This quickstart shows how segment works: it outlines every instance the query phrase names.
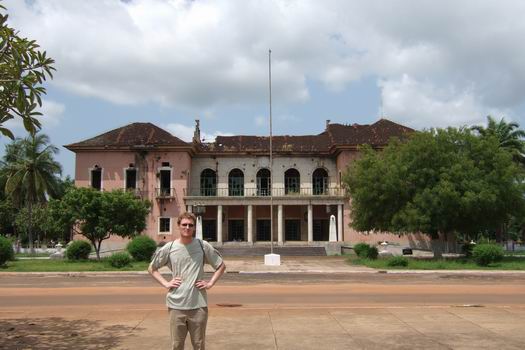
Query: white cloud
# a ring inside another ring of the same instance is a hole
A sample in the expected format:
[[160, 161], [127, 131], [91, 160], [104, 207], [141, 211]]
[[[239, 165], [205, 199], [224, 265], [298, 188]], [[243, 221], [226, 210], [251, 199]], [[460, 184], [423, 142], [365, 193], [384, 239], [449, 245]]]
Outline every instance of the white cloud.
[[483, 123], [487, 115], [509, 115], [510, 111], [491, 108], [483, 105], [470, 90], [456, 91], [453, 86], [438, 88], [426, 82], [416, 81], [405, 74], [399, 81], [384, 81], [379, 83], [382, 87], [383, 109], [385, 118], [391, 118], [404, 124], [418, 129], [432, 127], [460, 126], [478, 124]]
[[[38, 109], [43, 115], [36, 118], [42, 123], [44, 128], [52, 128], [58, 126], [62, 118], [65, 111], [65, 105], [51, 100], [42, 99], [42, 107]], [[23, 123], [21, 118], [17, 117], [10, 120], [5, 123], [4, 126], [12, 130], [19, 136], [20, 132], [24, 132], [24, 128]]]
[[[181, 139], [186, 142], [191, 142], [194, 134], [194, 127], [181, 124], [177, 123], [171, 123], [164, 126], [164, 128], [175, 136]], [[204, 140], [206, 142], [213, 142], [218, 135], [229, 136], [233, 135], [232, 133], [217, 131], [210, 133], [212, 134], [201, 131], [201, 140]]]
[[44, 114], [41, 118], [43, 124], [53, 127], [58, 125], [63, 117], [65, 110], [65, 105], [51, 100], [44, 100], [40, 111]]
[[70, 92], [125, 104], [153, 103], [196, 108], [212, 115], [215, 106], [232, 106], [266, 102], [268, 77], [267, 49], [272, 48], [272, 75], [274, 96], [282, 104], [309, 99], [308, 80], [322, 81], [329, 89], [340, 90], [363, 77], [376, 76], [382, 80], [386, 112], [402, 115], [417, 125], [419, 119], [434, 125], [444, 120], [466, 122], [484, 116], [489, 111], [507, 111], [525, 102], [525, 47], [519, 44], [525, 35], [525, 25], [521, 16], [525, 11], [525, 2], [516, 0], [501, 2], [486, 0], [474, 1], [394, 0], [390, 1], [330, 0], [321, 2], [314, 0], [234, 1], [228, 0], [172, 1], [150, 0], [115, 1], [48, 0], [20, 1], [10, 0], [5, 2], [9, 10], [10, 20], [23, 34], [35, 39], [56, 59], [57, 73], [53, 83]]

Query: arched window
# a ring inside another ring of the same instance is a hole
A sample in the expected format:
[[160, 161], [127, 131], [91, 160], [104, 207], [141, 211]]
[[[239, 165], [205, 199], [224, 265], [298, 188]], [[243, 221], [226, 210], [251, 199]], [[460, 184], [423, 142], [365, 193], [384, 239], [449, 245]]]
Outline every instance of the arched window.
[[299, 172], [295, 169], [291, 168], [293, 169], [288, 169], [285, 173], [284, 177], [285, 183], [285, 194], [299, 194], [300, 190], [300, 176]]
[[200, 181], [200, 195], [203, 196], [216, 196], [217, 188], [217, 178], [216, 173], [214, 170], [210, 169], [206, 169], [201, 172]]
[[269, 170], [264, 168], [259, 170], [256, 175], [257, 189], [257, 195], [260, 196], [268, 196], [270, 195], [271, 187], [271, 174]]
[[243, 172], [239, 169], [234, 169], [230, 171], [229, 176], [228, 183], [229, 187], [228, 188], [229, 196], [244, 196], [244, 176]]
[[328, 174], [326, 170], [322, 168], [317, 168], [314, 172], [312, 176], [313, 191], [313, 195], [324, 195], [328, 193]]

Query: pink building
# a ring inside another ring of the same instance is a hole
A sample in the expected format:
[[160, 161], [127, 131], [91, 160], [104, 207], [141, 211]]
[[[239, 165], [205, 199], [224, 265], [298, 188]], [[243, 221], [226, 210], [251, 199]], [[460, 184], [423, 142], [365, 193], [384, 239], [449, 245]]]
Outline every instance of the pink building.
[[76, 186], [90, 186], [101, 190], [124, 189], [133, 191], [139, 196], [150, 200], [154, 204], [147, 220], [146, 234], [158, 241], [175, 239], [178, 234], [175, 218], [183, 211], [192, 211], [202, 218], [204, 239], [217, 244], [263, 245], [270, 241], [270, 194], [273, 194], [273, 229], [274, 241], [281, 245], [322, 245], [328, 242], [330, 217], [335, 216], [338, 241], [347, 243], [388, 241], [416, 247], [425, 244], [426, 239], [417, 235], [399, 237], [392, 234], [367, 234], [353, 230], [350, 225], [351, 203], [341, 184], [342, 175], [349, 164], [359, 156], [359, 146], [365, 143], [381, 150], [391, 137], [402, 137], [414, 130], [384, 119], [370, 125], [347, 125], [326, 123], [326, 129], [318, 135], [273, 137], [273, 175], [270, 171], [269, 137], [251, 136], [218, 136], [213, 144], [200, 142], [200, 128], [197, 120], [192, 143], [187, 143], [151, 123], [133, 123], [89, 139], [65, 146], [76, 154], [75, 181]]

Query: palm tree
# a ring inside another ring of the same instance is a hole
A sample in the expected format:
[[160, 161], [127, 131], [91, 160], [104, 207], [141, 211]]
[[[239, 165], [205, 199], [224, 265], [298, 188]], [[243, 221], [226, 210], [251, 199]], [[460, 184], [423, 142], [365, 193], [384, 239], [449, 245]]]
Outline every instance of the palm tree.
[[502, 118], [498, 123], [493, 117], [489, 116], [487, 118], [487, 127], [479, 126], [474, 126], [470, 129], [477, 131], [482, 137], [496, 137], [499, 141], [500, 147], [509, 150], [513, 155], [515, 160], [521, 164], [525, 164], [525, 143], [523, 139], [525, 138], [525, 131], [519, 128], [519, 124], [515, 122], [508, 123]]
[[47, 201], [48, 196], [54, 197], [59, 193], [60, 189], [59, 183], [62, 170], [60, 164], [53, 159], [53, 156], [58, 153], [58, 149], [50, 143], [49, 137], [44, 134], [36, 134], [28, 136], [24, 139], [18, 139], [6, 147], [6, 153], [3, 160], [2, 176], [5, 180], [5, 193], [10, 196], [18, 206], [27, 205], [28, 211], [28, 231], [29, 245], [31, 252], [34, 252], [32, 228], [32, 208], [35, 203], [43, 203]]

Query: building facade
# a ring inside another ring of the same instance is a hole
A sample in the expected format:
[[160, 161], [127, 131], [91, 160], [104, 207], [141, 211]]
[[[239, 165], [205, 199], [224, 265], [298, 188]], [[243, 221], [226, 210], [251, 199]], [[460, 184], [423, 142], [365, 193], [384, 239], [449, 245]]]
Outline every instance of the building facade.
[[75, 179], [76, 186], [92, 187], [101, 190], [123, 189], [134, 192], [139, 197], [150, 200], [153, 205], [147, 220], [146, 234], [158, 241], [172, 240], [178, 236], [176, 217], [185, 210], [192, 211], [202, 218], [203, 238], [218, 245], [234, 242], [250, 245], [263, 244], [270, 241], [273, 231], [273, 241], [281, 245], [313, 245], [329, 241], [330, 218], [334, 216], [337, 229], [336, 241], [352, 243], [360, 242], [397, 241], [414, 246], [425, 238], [415, 235], [400, 237], [388, 233], [369, 235], [352, 229], [350, 223], [351, 202], [341, 182], [346, 169], [359, 155], [359, 147], [366, 144], [378, 149], [383, 148], [391, 137], [403, 138], [414, 130], [381, 118], [377, 123], [366, 125], [345, 125], [326, 122], [325, 130], [317, 135], [272, 137], [273, 165], [270, 169], [270, 137], [252, 136], [218, 136], [213, 143], [201, 142], [199, 120], [196, 121], [193, 141], [187, 143], [151, 123], [133, 123], [86, 140], [64, 146], [76, 154]]

